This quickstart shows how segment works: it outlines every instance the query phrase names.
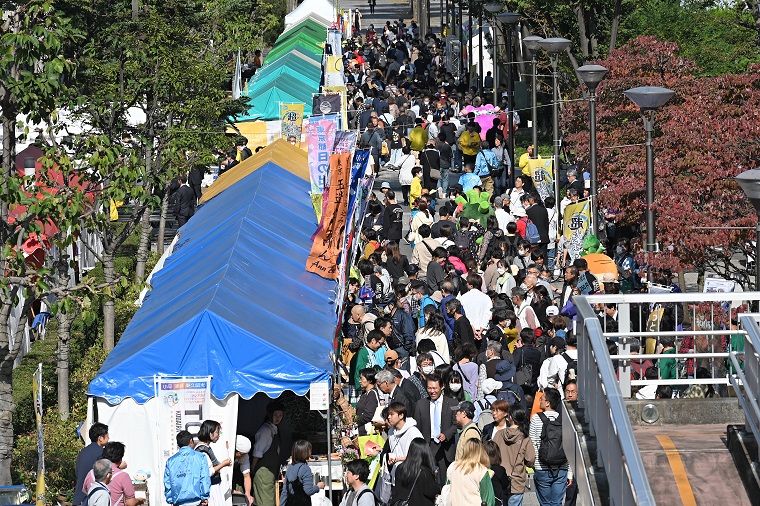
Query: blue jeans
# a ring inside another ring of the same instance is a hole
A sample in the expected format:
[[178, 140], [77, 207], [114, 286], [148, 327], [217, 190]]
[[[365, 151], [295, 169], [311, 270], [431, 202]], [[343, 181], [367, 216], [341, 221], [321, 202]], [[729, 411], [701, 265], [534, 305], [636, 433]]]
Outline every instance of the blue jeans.
[[523, 502], [523, 494], [512, 494], [511, 496], [510, 494], [507, 504], [507, 506], [522, 506]]
[[437, 187], [438, 189], [442, 188], [444, 193], [444, 197], [448, 196], [449, 178], [449, 168], [440, 168], [440, 172], [441, 176], [437, 183]]
[[536, 470], [534, 474], [534, 480], [538, 501], [541, 506], [562, 506], [565, 492], [568, 470], [544, 470], [540, 471]]

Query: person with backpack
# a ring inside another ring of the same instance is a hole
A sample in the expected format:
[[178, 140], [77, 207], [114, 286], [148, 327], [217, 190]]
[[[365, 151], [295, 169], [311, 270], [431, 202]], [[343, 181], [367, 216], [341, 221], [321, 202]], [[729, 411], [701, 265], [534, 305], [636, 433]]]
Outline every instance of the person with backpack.
[[482, 189], [492, 195], [494, 190], [494, 183], [492, 175], [496, 173], [499, 169], [499, 161], [496, 155], [491, 149], [487, 141], [481, 143], [481, 149], [476, 154], [474, 174], [480, 177]]
[[291, 465], [286, 469], [282, 491], [280, 498], [280, 506], [311, 506], [311, 496], [320, 492], [325, 486], [324, 482], [314, 483], [313, 475], [308, 462], [312, 454], [312, 446], [310, 442], [305, 440], [299, 440], [294, 443], [291, 456]]
[[111, 506], [111, 500], [108, 485], [111, 480], [112, 474], [111, 462], [107, 459], [99, 459], [93, 465], [94, 483], [82, 501], [82, 506]]
[[[480, 412], [478, 418], [478, 424], [482, 434], [481, 438], [483, 442], [493, 441], [498, 433], [508, 427], [508, 417], [510, 405], [506, 400], [500, 399], [496, 399], [494, 395], [490, 395], [485, 398], [490, 398], [495, 399], [489, 403], [490, 407], [486, 410]], [[494, 388], [494, 391], [499, 389], [499, 382], [492, 379], [488, 379], [488, 388]], [[492, 420], [488, 423], [482, 423], [488, 418]], [[478, 401], [479, 403], [484, 401]]]
[[529, 434], [536, 454], [534, 478], [537, 496], [540, 506], [561, 506], [566, 487], [572, 483], [572, 472], [564, 452], [562, 444], [562, 423], [561, 416], [558, 410], [561, 399], [560, 393], [555, 388], [547, 388], [539, 401], [541, 412], [537, 413], [531, 418]]
[[556, 349], [556, 353], [542, 364], [541, 372], [538, 381], [538, 386], [541, 388], [553, 387], [558, 389], [561, 395], [568, 381], [577, 378], [578, 359], [577, 342], [577, 338], [574, 332], [570, 332], [563, 341], [560, 337], [554, 337], [550, 344], [550, 349]]

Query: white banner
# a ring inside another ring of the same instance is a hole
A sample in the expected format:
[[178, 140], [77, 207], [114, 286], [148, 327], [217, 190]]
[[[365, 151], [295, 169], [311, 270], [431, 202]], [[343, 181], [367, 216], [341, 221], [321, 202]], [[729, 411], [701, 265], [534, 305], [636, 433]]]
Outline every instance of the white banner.
[[158, 469], [163, 480], [163, 471], [167, 460], [178, 451], [176, 436], [180, 431], [187, 430], [193, 435], [197, 434], [202, 422], [209, 417], [211, 400], [210, 387], [211, 377], [162, 377], [154, 376], [154, 385], [157, 410], [157, 459]]

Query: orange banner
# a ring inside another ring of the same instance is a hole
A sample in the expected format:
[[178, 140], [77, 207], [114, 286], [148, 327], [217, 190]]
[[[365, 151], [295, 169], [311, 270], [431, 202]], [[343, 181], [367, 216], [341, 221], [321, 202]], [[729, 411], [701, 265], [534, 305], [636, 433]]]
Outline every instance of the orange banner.
[[327, 203], [323, 207], [324, 211], [320, 226], [315, 234], [311, 251], [306, 264], [306, 270], [317, 274], [327, 279], [334, 279], [338, 277], [338, 259], [341, 249], [347, 218], [351, 169], [351, 152], [330, 155], [330, 181], [327, 193]]

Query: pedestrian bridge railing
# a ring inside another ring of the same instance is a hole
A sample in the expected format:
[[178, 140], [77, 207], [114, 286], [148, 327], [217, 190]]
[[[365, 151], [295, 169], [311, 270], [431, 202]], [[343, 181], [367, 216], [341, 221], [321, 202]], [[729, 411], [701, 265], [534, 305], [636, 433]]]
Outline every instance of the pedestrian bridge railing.
[[[624, 402], [632, 396], [632, 391], [645, 385], [670, 385], [676, 389], [693, 384], [713, 385], [722, 396], [730, 389], [736, 390], [755, 436], [760, 440], [760, 407], [757, 402], [760, 392], [760, 360], [757, 354], [760, 349], [760, 315], [745, 314], [748, 302], [760, 300], [759, 292], [737, 293], [633, 294], [606, 294], [590, 296], [575, 296], [573, 300], [578, 312], [576, 327], [578, 339], [578, 386], [586, 420], [592, 435], [596, 438], [598, 462], [604, 467], [609, 488], [610, 505], [651, 505], [655, 503]], [[632, 379], [632, 363], [650, 360], [656, 365], [663, 358], [676, 360], [676, 378], [660, 379]], [[659, 354], [661, 341], [670, 344], [675, 341], [675, 353]], [[640, 344], [640, 354], [631, 353], [631, 345]], [[606, 306], [612, 314], [606, 318], [599, 317]], [[741, 323], [731, 328], [732, 314]], [[738, 344], [741, 340], [744, 345], [743, 355]], [[696, 378], [696, 370], [700, 370], [700, 378]]]
[[[743, 351], [731, 353], [731, 359], [735, 374], [730, 377], [733, 388], [745, 413], [746, 425], [752, 432], [756, 441], [760, 441], [760, 406], [758, 402], [760, 395], [760, 314], [741, 314], [740, 319], [742, 326], [746, 331]], [[760, 449], [755, 457], [756, 460], [760, 460]]]

